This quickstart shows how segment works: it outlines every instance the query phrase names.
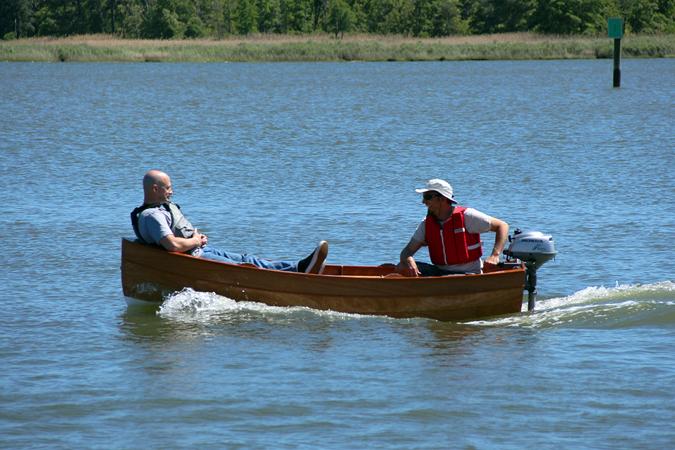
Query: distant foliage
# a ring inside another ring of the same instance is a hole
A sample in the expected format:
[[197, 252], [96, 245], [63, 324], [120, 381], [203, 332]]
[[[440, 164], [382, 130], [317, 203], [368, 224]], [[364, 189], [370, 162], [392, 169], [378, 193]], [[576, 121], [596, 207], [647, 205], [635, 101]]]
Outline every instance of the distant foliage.
[[329, 0], [328, 9], [325, 26], [326, 31], [333, 33], [336, 38], [344, 36], [344, 32], [351, 31], [354, 25], [355, 19], [355, 15], [348, 3], [344, 0]]
[[211, 37], [220, 38], [229, 35], [245, 35], [253, 33], [300, 33], [327, 32], [339, 37], [350, 31], [365, 33], [392, 34], [421, 37], [530, 31], [554, 34], [598, 34], [606, 31], [608, 16], [624, 17], [627, 33], [675, 33], [675, 0], [0, 0], [0, 35], [5, 39], [39, 36], [63, 36], [100, 33], [115, 34], [125, 38], [154, 38], [167, 39]]

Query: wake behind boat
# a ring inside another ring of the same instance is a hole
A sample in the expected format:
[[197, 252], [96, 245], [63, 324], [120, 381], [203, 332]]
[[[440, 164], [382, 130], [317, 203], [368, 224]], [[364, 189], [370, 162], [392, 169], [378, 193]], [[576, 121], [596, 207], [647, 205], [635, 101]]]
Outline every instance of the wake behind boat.
[[507, 254], [511, 259], [506, 263], [498, 266], [486, 265], [483, 274], [454, 275], [433, 277], [404, 277], [397, 273], [393, 265], [369, 266], [326, 265], [323, 274], [311, 274], [262, 269], [246, 265], [236, 265], [167, 251], [126, 238], [122, 239], [122, 283], [124, 296], [159, 304], [170, 294], [187, 287], [198, 291], [213, 292], [238, 301], [257, 301], [273, 306], [302, 306], [322, 310], [371, 315], [384, 315], [397, 318], [423, 317], [444, 321], [465, 320], [521, 312], [524, 288], [528, 288], [533, 308], [536, 289], [536, 269], [555, 255], [552, 237], [538, 233], [518, 233], [513, 237]]

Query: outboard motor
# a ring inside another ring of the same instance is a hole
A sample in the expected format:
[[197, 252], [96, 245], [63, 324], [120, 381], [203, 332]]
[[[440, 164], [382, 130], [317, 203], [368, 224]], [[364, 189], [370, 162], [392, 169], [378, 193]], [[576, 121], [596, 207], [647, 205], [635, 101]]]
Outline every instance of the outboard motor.
[[554, 258], [556, 254], [555, 246], [552, 236], [536, 231], [523, 232], [519, 229], [516, 229], [513, 235], [508, 237], [510, 244], [508, 249], [504, 250], [504, 254], [509, 258], [521, 260], [526, 265], [526, 279], [525, 288], [528, 292], [528, 311], [534, 310], [536, 295], [536, 284], [537, 280], [536, 273], [537, 269], [545, 263]]

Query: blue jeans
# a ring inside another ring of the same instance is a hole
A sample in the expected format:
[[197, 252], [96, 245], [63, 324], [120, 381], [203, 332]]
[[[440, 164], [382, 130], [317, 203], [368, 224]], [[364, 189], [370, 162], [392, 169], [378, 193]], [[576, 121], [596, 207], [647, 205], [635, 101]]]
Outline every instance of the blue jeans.
[[245, 263], [254, 265], [260, 268], [267, 269], [287, 271], [293, 271], [297, 272], [297, 262], [279, 261], [272, 261], [245, 254], [241, 254], [233, 253], [218, 249], [207, 245], [202, 250], [203, 252], [200, 256], [201, 258], [215, 260], [235, 264], [240, 264]]

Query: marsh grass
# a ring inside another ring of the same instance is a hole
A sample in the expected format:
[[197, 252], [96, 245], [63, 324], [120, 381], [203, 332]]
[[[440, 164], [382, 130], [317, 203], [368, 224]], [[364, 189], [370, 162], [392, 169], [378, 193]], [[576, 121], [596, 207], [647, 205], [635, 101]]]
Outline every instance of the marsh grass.
[[[418, 61], [441, 60], [502, 60], [612, 58], [613, 45], [611, 39], [604, 37], [585, 37], [549, 36], [530, 33], [514, 33], [476, 36], [457, 36], [435, 39], [420, 39], [395, 36], [349, 35], [337, 41], [329, 35], [256, 35], [215, 40], [127, 40], [105, 35], [92, 35], [63, 38], [38, 38], [0, 41], [0, 61], [55, 61], [184, 62], [254, 61]], [[634, 35], [622, 39], [622, 53], [624, 57], [675, 57], [675, 35]]]

